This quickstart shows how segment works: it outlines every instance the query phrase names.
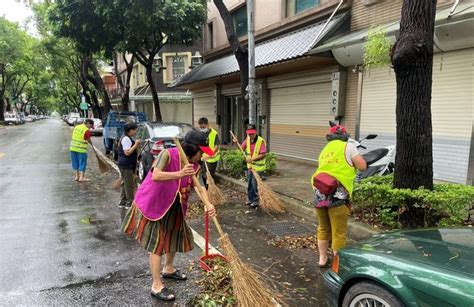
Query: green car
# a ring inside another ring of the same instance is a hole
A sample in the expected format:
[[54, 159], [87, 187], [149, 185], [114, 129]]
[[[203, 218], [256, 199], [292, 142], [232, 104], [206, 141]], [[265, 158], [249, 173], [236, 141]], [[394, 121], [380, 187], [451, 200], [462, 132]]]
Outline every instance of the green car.
[[454, 229], [425, 229], [384, 233], [376, 235], [371, 238], [356, 245], [341, 250], [333, 260], [331, 269], [325, 272], [324, 277], [325, 284], [328, 289], [328, 297], [330, 306], [389, 306], [393, 307], [404, 306], [447, 306], [474, 307], [474, 228], [456, 228]]

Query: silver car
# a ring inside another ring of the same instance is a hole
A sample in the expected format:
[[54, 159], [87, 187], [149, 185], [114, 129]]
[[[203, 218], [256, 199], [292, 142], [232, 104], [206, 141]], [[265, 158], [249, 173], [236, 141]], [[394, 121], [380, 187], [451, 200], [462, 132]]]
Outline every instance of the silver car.
[[103, 135], [103, 129], [102, 120], [97, 118], [92, 118], [93, 122], [94, 120], [94, 124], [93, 126], [90, 130], [91, 134], [95, 136], [96, 135]]

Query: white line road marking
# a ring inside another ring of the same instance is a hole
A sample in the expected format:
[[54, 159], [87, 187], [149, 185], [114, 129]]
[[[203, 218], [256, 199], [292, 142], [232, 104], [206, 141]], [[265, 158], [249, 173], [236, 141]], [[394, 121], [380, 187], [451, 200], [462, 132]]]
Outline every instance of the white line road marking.
[[[191, 228], [194, 237], [194, 241], [199, 248], [205, 252], [205, 239], [193, 229]], [[222, 255], [220, 251], [215, 248], [209, 243], [209, 254], [217, 254]]]

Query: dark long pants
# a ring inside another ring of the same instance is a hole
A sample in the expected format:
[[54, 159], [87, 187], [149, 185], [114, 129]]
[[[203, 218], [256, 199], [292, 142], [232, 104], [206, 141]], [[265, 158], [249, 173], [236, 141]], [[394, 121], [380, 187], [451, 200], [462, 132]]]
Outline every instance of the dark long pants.
[[121, 197], [120, 206], [130, 207], [133, 201], [136, 187], [134, 171], [135, 170], [129, 169], [120, 168], [121, 173], [122, 177], [121, 193]]

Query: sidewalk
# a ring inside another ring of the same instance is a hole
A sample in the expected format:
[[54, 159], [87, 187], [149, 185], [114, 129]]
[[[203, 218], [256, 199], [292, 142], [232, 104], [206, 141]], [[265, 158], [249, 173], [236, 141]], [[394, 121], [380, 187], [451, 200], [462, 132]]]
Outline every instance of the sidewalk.
[[[300, 162], [283, 158], [279, 158], [277, 164], [278, 166], [277, 171], [278, 175], [267, 178], [266, 182], [285, 204], [290, 213], [313, 222], [317, 223], [317, 219], [313, 203], [313, 191], [310, 184], [310, 179], [316, 168], [316, 162]], [[378, 231], [367, 225], [355, 221], [349, 220], [349, 237], [354, 240], [359, 240], [367, 238]], [[241, 191], [246, 192], [247, 186], [247, 182], [229, 177], [219, 172], [218, 177], [224, 182], [230, 183]]]

